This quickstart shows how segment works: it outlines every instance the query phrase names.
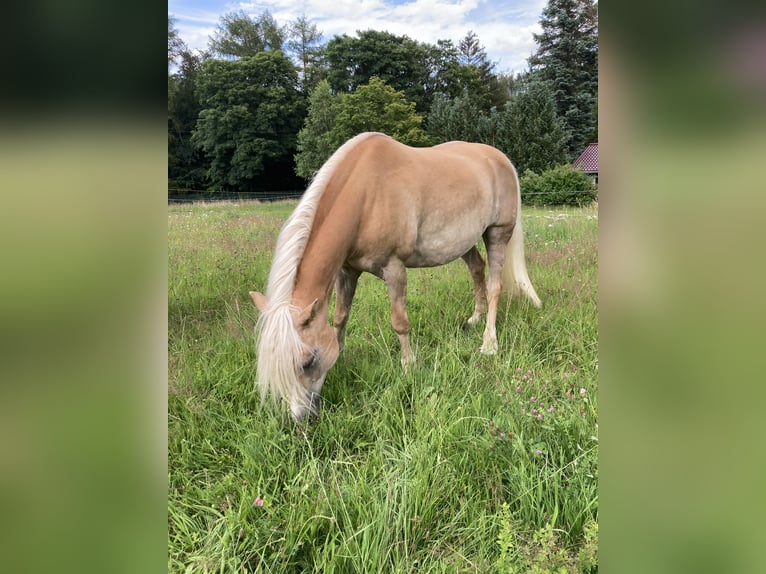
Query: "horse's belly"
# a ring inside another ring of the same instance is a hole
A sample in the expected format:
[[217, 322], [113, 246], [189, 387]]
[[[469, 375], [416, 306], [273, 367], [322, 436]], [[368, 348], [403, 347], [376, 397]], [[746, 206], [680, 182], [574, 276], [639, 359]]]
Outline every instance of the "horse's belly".
[[426, 236], [420, 235], [413, 251], [404, 261], [406, 267], [432, 267], [446, 264], [460, 257], [476, 245], [481, 235], [480, 232], [458, 237], [454, 234], [440, 233]]

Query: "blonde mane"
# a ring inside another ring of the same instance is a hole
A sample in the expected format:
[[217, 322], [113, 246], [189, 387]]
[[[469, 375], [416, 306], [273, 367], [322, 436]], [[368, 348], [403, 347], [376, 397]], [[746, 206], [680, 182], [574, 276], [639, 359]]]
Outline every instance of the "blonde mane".
[[305, 346], [294, 326], [291, 311], [296, 309], [290, 304], [299, 265], [311, 231], [315, 214], [324, 191], [337, 166], [359, 142], [378, 134], [363, 133], [349, 140], [334, 152], [317, 173], [295, 209], [280, 231], [276, 244], [266, 292], [267, 308], [262, 311], [256, 326], [258, 357], [256, 380], [263, 398], [271, 391], [272, 398], [276, 401], [281, 398], [291, 404], [298, 403], [309, 404], [308, 392], [298, 381], [295, 374], [300, 366], [302, 354]]

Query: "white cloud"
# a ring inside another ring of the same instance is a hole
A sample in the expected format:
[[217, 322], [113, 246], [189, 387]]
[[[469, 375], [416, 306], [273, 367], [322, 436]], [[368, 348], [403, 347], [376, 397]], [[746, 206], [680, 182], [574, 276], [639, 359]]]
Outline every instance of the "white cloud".
[[422, 42], [434, 43], [440, 39], [449, 39], [456, 43], [471, 29], [475, 32], [486, 49], [489, 59], [498, 63], [499, 71], [523, 71], [526, 67], [526, 60], [535, 48], [532, 32], [539, 32], [538, 20], [547, 0], [414, 0], [396, 3], [384, 0], [277, 0], [246, 2], [228, 2], [221, 0], [219, 12], [213, 12], [209, 3], [205, 11], [187, 10], [181, 7], [192, 0], [172, 0], [169, 4], [169, 12], [176, 6], [176, 26], [182, 39], [192, 48], [203, 49], [223, 14], [237, 10], [255, 14], [268, 10], [280, 24], [286, 24], [303, 14], [314, 22], [327, 41], [337, 34], [355, 35], [356, 31], [371, 29], [385, 31], [398, 35], [405, 35]]

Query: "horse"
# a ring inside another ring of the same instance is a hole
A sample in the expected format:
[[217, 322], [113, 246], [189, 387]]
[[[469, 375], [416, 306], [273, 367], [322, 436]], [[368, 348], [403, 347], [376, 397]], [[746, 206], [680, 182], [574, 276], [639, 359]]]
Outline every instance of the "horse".
[[[466, 326], [475, 325], [486, 312], [486, 323], [480, 353], [495, 354], [498, 348], [495, 325], [498, 302], [503, 282], [513, 295], [525, 294], [537, 308], [542, 305], [529, 278], [524, 257], [520, 187], [515, 167], [501, 151], [481, 143], [449, 142], [428, 148], [411, 148], [382, 133], [366, 132], [353, 137], [336, 150], [317, 173], [278, 235], [265, 293], [249, 292], [260, 314], [256, 324], [257, 352], [257, 380], [263, 400], [269, 393], [274, 400], [288, 402], [293, 419], [298, 423], [308, 414], [318, 417], [321, 389], [328, 371], [335, 363], [344, 346], [346, 327], [357, 282], [363, 271], [384, 280], [390, 300], [392, 327], [399, 337], [402, 367], [406, 371], [416, 360], [409, 341], [410, 326], [405, 305], [407, 279], [406, 268], [437, 267], [462, 257], [469, 269], [474, 284], [475, 306]], [[328, 321], [328, 308], [333, 286], [336, 294], [332, 328]], [[489, 273], [485, 282], [485, 263], [476, 245], [481, 237], [484, 242]]]

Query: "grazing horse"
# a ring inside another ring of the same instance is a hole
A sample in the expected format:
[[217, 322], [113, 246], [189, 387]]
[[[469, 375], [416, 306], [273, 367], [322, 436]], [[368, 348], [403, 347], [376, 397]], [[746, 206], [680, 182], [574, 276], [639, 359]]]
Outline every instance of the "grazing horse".
[[[366, 271], [385, 281], [391, 304], [391, 321], [400, 341], [403, 369], [416, 360], [409, 343], [409, 323], [405, 307], [406, 268], [441, 266], [462, 256], [474, 281], [475, 309], [467, 324], [474, 325], [487, 313], [481, 353], [492, 354], [497, 351], [495, 320], [502, 279], [514, 294], [523, 293], [538, 307], [542, 305], [529, 279], [525, 263], [520, 208], [520, 190], [516, 170], [504, 154], [489, 145], [453, 141], [430, 148], [411, 148], [381, 133], [361, 133], [344, 144], [324, 163], [278, 236], [265, 294], [249, 292], [261, 314], [257, 323], [258, 353], [257, 376], [262, 394], [286, 401], [296, 422], [307, 414], [318, 415], [321, 386], [343, 347], [349, 311], [360, 273]], [[485, 263], [476, 246], [481, 237], [485, 243], [489, 272], [485, 284]], [[328, 322], [328, 306], [334, 285], [336, 295], [332, 329]]]

